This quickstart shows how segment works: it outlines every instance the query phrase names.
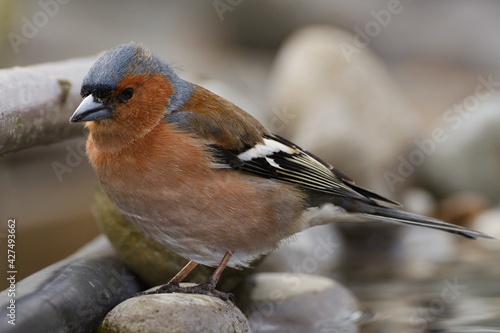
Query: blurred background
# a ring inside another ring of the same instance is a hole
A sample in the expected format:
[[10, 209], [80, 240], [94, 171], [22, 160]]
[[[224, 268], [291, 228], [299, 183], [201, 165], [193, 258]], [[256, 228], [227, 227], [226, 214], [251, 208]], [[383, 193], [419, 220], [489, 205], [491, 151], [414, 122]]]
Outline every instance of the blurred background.
[[[180, 75], [207, 87], [232, 101], [254, 115], [272, 130], [324, 158], [361, 184], [403, 203], [406, 209], [436, 216], [499, 236], [500, 160], [500, 3], [496, 1], [378, 1], [235, 0], [185, 1], [105, 1], [52, 0], [30, 1], [0, 0], [0, 67], [24, 66], [79, 57], [96, 56], [99, 52], [130, 41], [141, 42], [174, 66]], [[85, 157], [69, 172], [57, 175], [53, 162], [65, 163], [69, 155], [79, 154], [84, 137], [52, 145], [29, 149], [0, 157], [0, 229], [3, 251], [7, 220], [14, 217], [17, 222], [17, 262], [19, 279], [67, 256], [100, 233], [90, 213], [91, 198], [98, 182]], [[406, 244], [413, 244], [415, 232], [421, 236], [420, 247], [409, 245], [406, 254], [421, 264], [410, 273], [426, 275], [426, 259], [418, 261], [419, 251], [427, 251], [429, 260], [449, 259], [450, 240], [411, 229]], [[392, 232], [381, 230], [364, 237], [346, 227], [341, 233], [347, 238], [363, 239], [363, 252], [370, 252], [373, 247], [384, 247]], [[475, 244], [465, 257], [480, 260], [475, 254], [482, 245]], [[6, 280], [0, 278], [0, 289], [7, 287]], [[0, 267], [6, 264], [2, 257]]]

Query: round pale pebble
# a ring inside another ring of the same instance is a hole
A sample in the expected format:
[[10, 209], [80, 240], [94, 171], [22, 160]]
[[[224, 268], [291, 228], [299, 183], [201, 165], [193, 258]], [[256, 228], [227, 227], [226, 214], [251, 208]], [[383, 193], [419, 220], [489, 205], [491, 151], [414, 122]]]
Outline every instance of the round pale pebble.
[[[476, 230], [480, 230], [485, 233], [495, 238], [500, 238], [500, 207], [495, 208], [487, 210], [482, 213], [475, 218], [472, 223], [472, 227]], [[492, 240], [482, 240], [477, 243], [485, 248], [495, 250], [497, 251], [500, 250], [500, 243], [497, 239]]]
[[204, 295], [171, 293], [173, 294], [159, 294], [145, 295], [131, 298], [121, 303], [108, 313], [97, 332], [105, 333], [162, 332], [177, 333], [202, 332], [250, 332], [249, 323], [240, 310], [229, 301], [223, 301], [218, 298]]
[[290, 273], [262, 273], [254, 275], [247, 283], [241, 298], [241, 308], [249, 320], [252, 332], [328, 332], [332, 331], [351, 332], [358, 332], [357, 322], [366, 315], [358, 309], [356, 299], [346, 288], [330, 278], [306, 274]]

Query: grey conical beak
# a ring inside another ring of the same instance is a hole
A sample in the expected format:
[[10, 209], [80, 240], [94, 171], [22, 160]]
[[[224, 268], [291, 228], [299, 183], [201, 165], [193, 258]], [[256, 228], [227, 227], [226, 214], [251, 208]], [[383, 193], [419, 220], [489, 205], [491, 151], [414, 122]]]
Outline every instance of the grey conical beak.
[[88, 95], [81, 103], [71, 117], [69, 122], [79, 122], [94, 121], [111, 117], [112, 113], [111, 108], [107, 106], [102, 103], [95, 101], [93, 95]]

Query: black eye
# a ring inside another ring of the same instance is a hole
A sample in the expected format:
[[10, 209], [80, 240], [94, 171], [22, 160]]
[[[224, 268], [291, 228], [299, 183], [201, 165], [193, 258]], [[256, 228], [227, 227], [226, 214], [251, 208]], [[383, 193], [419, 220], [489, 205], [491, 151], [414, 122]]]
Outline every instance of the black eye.
[[134, 94], [134, 89], [132, 88], [127, 88], [123, 90], [122, 91], [118, 97], [118, 100], [121, 102], [125, 102], [132, 98]]

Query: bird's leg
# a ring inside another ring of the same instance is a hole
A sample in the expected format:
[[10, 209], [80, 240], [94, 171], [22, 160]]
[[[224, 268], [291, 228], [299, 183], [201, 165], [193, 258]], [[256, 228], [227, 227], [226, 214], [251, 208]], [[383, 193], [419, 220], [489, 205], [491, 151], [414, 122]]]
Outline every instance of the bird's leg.
[[219, 280], [222, 273], [227, 266], [228, 263], [232, 256], [232, 253], [228, 251], [224, 256], [219, 265], [214, 272], [207, 282], [206, 284], [211, 286], [215, 289], [216, 286]]
[[183, 281], [186, 276], [198, 265], [196, 262], [191, 261], [178, 273], [166, 284], [153, 291], [140, 293], [136, 296], [151, 294], [172, 293], [180, 293], [197, 294], [212, 295], [220, 298], [225, 301], [231, 298], [231, 294], [222, 292], [215, 289], [222, 273], [226, 267], [232, 256], [232, 252], [226, 252], [226, 253], [218, 266], [207, 282], [190, 287], [182, 287], [178, 284]]
[[215, 296], [225, 301], [226, 301], [234, 296], [230, 293], [226, 293], [216, 290], [216, 286], [219, 280], [222, 273], [226, 267], [232, 256], [232, 252], [227, 251], [220, 263], [212, 275], [206, 283], [201, 284], [191, 287], [185, 289], [190, 289], [187, 293], [195, 293]]
[[189, 261], [167, 284], [161, 286], [154, 291], [144, 292], [138, 293], [136, 296], [146, 295], [151, 294], [168, 293], [179, 292], [183, 292], [184, 288], [180, 287], [179, 285], [186, 277], [186, 276], [199, 264], [193, 261]]
[[186, 276], [199, 264], [193, 261], [190, 261], [168, 282], [168, 284], [172, 284], [179, 285], [179, 283], [183, 281], [186, 277]]

